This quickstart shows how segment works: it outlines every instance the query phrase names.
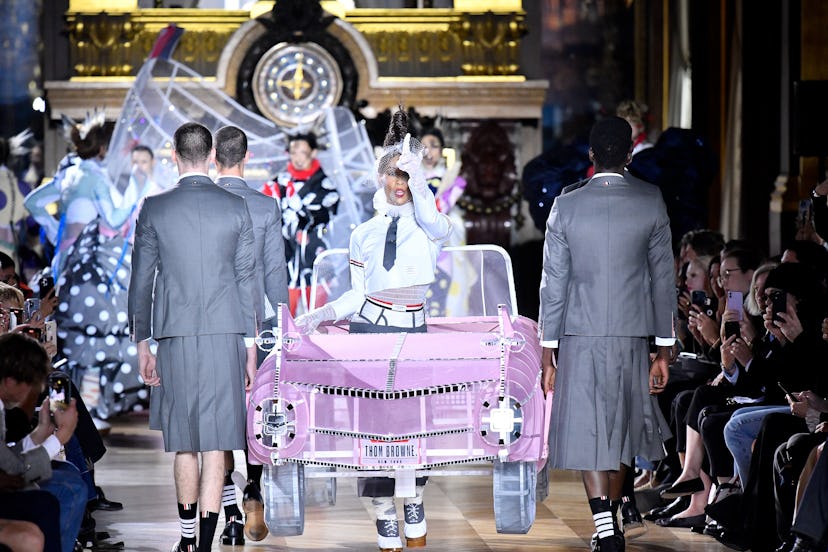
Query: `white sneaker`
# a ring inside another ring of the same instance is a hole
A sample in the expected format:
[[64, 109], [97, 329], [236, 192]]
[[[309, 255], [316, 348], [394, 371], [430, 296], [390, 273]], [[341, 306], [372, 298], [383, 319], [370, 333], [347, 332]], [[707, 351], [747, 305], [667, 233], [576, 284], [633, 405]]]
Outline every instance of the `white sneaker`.
[[396, 519], [377, 519], [376, 522], [378, 537], [378, 547], [383, 552], [397, 552], [402, 551], [402, 542], [400, 537], [398, 523]]
[[420, 547], [425, 546], [427, 529], [423, 504], [404, 504], [405, 521], [404, 532], [408, 547]]

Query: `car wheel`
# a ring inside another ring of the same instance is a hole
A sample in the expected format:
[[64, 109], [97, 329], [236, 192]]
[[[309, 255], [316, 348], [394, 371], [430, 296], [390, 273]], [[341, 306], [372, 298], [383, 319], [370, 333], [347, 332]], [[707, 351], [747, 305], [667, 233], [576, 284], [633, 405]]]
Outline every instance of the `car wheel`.
[[334, 467], [309, 465], [305, 467], [306, 472], [305, 479], [305, 503], [306, 507], [325, 506], [334, 506], [336, 502], [337, 483], [335, 477], [325, 477], [321, 475], [317, 477], [313, 477], [309, 474], [322, 474], [335, 471]]
[[507, 462], [495, 461], [493, 473], [493, 491], [495, 520], [497, 532], [502, 533], [522, 534], [527, 533], [533, 524], [535, 518], [536, 498], [537, 462]]
[[278, 536], [290, 536], [301, 535], [304, 530], [305, 483], [304, 476], [304, 466], [296, 463], [287, 463], [280, 466], [265, 466], [263, 472], [263, 498], [265, 502], [265, 522], [271, 535]]

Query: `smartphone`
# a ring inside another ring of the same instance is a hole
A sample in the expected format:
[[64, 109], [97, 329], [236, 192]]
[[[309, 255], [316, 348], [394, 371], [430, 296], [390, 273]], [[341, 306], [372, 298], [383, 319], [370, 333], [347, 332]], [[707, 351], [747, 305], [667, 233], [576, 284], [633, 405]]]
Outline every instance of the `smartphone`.
[[740, 337], [740, 326], [739, 321], [726, 321], [724, 324], [724, 331], [726, 340], [732, 336]]
[[57, 338], [56, 334], [57, 332], [56, 321], [52, 320], [49, 320], [44, 323], [43, 339], [41, 340], [45, 343], [49, 343], [53, 345], [57, 344], [56, 338]]
[[52, 412], [59, 409], [64, 409], [69, 406], [71, 397], [71, 381], [68, 375], [64, 372], [55, 370], [49, 374], [47, 383], [49, 396], [50, 408]]
[[24, 320], [27, 322], [31, 320], [33, 315], [40, 310], [41, 300], [37, 298], [31, 298], [25, 300], [23, 312]]
[[742, 320], [743, 312], [743, 296], [742, 292], [736, 291], [727, 291], [727, 305], [726, 309], [729, 310], [736, 311], [739, 316], [738, 320]]
[[813, 218], [812, 211], [812, 201], [809, 199], [802, 199], [799, 203], [799, 207], [797, 219], [798, 224], [803, 225], [807, 224], [812, 222]]
[[772, 307], [773, 321], [781, 321], [781, 318], [777, 314], [781, 312], [786, 312], [787, 308], [787, 293], [781, 290], [775, 290], [771, 292], [770, 297]]
[[778, 387], [782, 390], [784, 394], [788, 397], [790, 401], [795, 402], [799, 402], [799, 400], [791, 393], [779, 382], [777, 382]]
[[19, 308], [9, 308], [9, 317], [10, 315], [9, 330], [14, 329], [18, 325], [24, 323], [24, 310]]
[[705, 292], [700, 290], [696, 290], [691, 293], [691, 303], [695, 305], [699, 306], [701, 312], [712, 318], [715, 318], [717, 309], [717, 302], [715, 297], [707, 296]]
[[53, 277], [49, 274], [45, 274], [41, 276], [38, 282], [39, 290], [39, 296], [41, 300], [50, 294], [49, 293], [54, 289], [55, 282]]

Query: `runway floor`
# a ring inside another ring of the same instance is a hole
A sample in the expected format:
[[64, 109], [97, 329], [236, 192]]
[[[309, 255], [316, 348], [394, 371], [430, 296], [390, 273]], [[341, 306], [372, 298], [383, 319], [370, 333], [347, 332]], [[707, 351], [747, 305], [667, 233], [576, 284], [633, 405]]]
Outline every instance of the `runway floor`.
[[[425, 496], [428, 526], [428, 546], [423, 551], [502, 552], [556, 552], [588, 550], [593, 526], [580, 478], [573, 472], [553, 472], [549, 497], [538, 505], [535, 524], [527, 535], [497, 534], [493, 517], [491, 477], [475, 476], [433, 477], [427, 486]], [[114, 419], [112, 431], [106, 439], [108, 452], [96, 466], [96, 482], [103, 487], [109, 499], [124, 502], [124, 510], [116, 512], [95, 512], [98, 531], [109, 531], [112, 541], [125, 541], [125, 550], [139, 552], [167, 551], [178, 538], [179, 531], [172, 473], [172, 454], [164, 453], [160, 432], [147, 430], [147, 417], [138, 413]], [[327, 551], [364, 552], [377, 550], [375, 530], [369, 499], [360, 498], [355, 495], [356, 479], [347, 478], [338, 480], [337, 498], [335, 506], [308, 506], [305, 511], [305, 533], [295, 537], [269, 537], [260, 542], [248, 541], [244, 547], [225, 547], [220, 545], [218, 536], [224, 523], [222, 514], [213, 550], [245, 552], [258, 551]], [[729, 550], [709, 537], [693, 534], [686, 529], [666, 529], [648, 522], [648, 532], [638, 539], [627, 542], [629, 552], [708, 552]]]

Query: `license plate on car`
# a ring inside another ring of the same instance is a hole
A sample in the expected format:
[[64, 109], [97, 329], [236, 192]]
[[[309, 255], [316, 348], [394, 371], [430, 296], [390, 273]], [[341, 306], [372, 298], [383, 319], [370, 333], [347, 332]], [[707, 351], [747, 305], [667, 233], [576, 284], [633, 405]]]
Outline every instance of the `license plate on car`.
[[360, 454], [361, 464], [366, 465], [412, 465], [420, 463], [420, 439], [412, 439], [388, 442], [370, 439], [360, 439]]

